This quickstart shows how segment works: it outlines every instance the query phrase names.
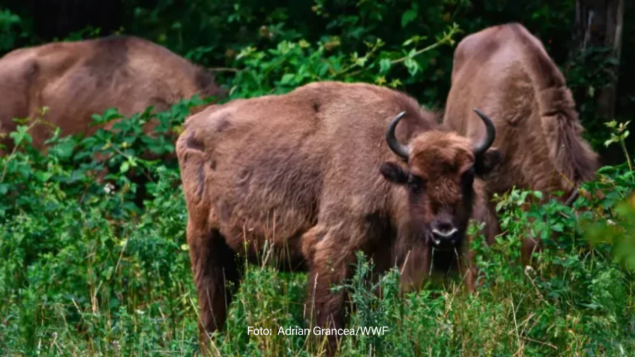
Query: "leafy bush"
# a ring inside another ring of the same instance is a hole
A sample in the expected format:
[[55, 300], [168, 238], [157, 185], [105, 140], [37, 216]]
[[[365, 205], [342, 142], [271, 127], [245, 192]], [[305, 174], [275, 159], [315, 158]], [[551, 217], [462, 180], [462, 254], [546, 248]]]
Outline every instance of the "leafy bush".
[[[147, 153], [173, 154], [172, 134], [177, 133], [191, 106], [201, 103], [195, 98], [174, 106], [169, 112], [154, 114], [150, 110], [123, 120], [113, 109], [94, 117], [96, 124], [118, 119], [112, 131], [102, 130], [88, 138], [52, 137], [44, 154], [30, 147], [29, 129], [47, 116], [21, 126], [11, 135], [18, 149], [1, 159], [0, 210], [0, 350], [9, 355], [129, 355], [134, 354], [189, 355], [197, 351], [197, 306], [184, 234], [187, 214], [174, 162], [143, 159]], [[422, 291], [400, 295], [398, 271], [391, 271], [371, 284], [372, 263], [359, 255], [356, 275], [342, 286], [351, 296], [349, 328], [387, 326], [387, 335], [353, 335], [343, 340], [341, 355], [508, 355], [518, 353], [526, 355], [629, 355], [635, 352], [633, 277], [633, 204], [622, 204], [634, 188], [633, 171], [626, 165], [602, 168], [599, 179], [584, 186], [587, 192], [603, 191], [605, 196], [590, 201], [581, 197], [571, 209], [554, 201], [538, 206], [529, 199], [541, 193], [513, 191], [499, 200], [503, 234], [491, 248], [478, 239], [473, 243], [480, 271], [478, 295], [463, 294], [460, 279], [449, 279], [441, 287], [431, 283]], [[308, 328], [303, 308], [306, 274], [283, 274], [272, 268], [246, 265], [244, 282], [231, 307], [226, 329], [215, 334], [214, 349], [220, 355], [316, 355], [325, 351], [324, 339], [298, 335], [247, 336], [247, 327]], [[526, 268], [519, 263], [520, 241], [526, 236], [541, 237], [546, 249], [534, 255], [535, 266]], [[145, 135], [141, 129], [150, 122], [157, 123], [151, 135]], [[143, 208], [139, 206], [137, 191], [146, 191]], [[619, 143], [622, 130], [614, 136]]]
[[430, 62], [427, 54], [442, 45], [454, 43], [453, 37], [460, 31], [455, 23], [439, 36], [436, 42], [422, 48], [417, 48], [422, 38], [414, 37], [406, 40], [400, 51], [381, 51], [385, 44], [380, 38], [375, 43], [366, 43], [367, 51], [363, 56], [354, 51], [349, 57], [339, 53], [332, 53], [330, 49], [340, 45], [332, 39], [313, 45], [303, 40], [296, 42], [284, 41], [278, 44], [277, 48], [266, 51], [259, 51], [252, 47], [246, 47], [237, 56], [237, 68], [245, 67], [237, 71], [231, 93], [233, 97], [241, 98], [264, 95], [272, 93], [281, 94], [308, 83], [321, 80], [364, 81], [394, 87], [403, 86], [402, 82], [399, 78], [389, 79], [392, 68], [402, 66], [407, 70], [406, 82], [416, 81]]
[[20, 24], [21, 20], [18, 16], [12, 13], [8, 10], [2, 10], [0, 7], [0, 54], [12, 49], [18, 36], [16, 32], [16, 27]]

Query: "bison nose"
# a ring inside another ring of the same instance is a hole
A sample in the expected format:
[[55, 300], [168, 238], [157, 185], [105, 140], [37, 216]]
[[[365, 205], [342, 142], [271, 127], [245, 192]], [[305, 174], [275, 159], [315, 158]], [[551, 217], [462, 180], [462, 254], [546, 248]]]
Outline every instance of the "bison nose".
[[445, 221], [435, 220], [432, 224], [432, 230], [434, 242], [437, 244], [444, 242], [453, 240], [458, 230], [454, 226], [451, 222]]

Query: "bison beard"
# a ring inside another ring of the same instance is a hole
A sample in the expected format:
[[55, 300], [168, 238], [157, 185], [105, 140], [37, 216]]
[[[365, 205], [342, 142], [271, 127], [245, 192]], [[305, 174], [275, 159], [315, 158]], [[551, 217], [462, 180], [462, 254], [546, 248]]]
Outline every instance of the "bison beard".
[[[415, 100], [398, 92], [370, 85], [323, 82], [307, 85], [285, 95], [239, 100], [210, 108], [189, 118], [177, 142], [177, 153], [188, 211], [187, 237], [201, 312], [200, 329], [202, 342], [207, 341], [207, 334], [223, 326], [232, 294], [224, 286], [230, 280], [236, 288], [240, 278], [235, 259], [237, 255], [251, 257], [260, 253], [266, 245], [273, 248], [282, 266], [297, 270], [305, 267], [309, 268], [308, 311], [314, 311], [317, 325], [332, 328], [343, 327], [344, 293], [328, 290], [351, 276], [356, 251], [361, 250], [373, 259], [377, 270], [382, 271], [407, 260], [406, 272], [426, 276], [432, 247], [461, 247], [466, 228], [474, 204], [482, 204], [480, 190], [474, 190], [481, 182], [473, 179], [492, 169], [500, 158], [498, 151], [488, 149], [494, 139], [494, 131], [490, 120], [479, 112], [488, 134], [474, 146], [468, 139], [439, 127], [433, 115], [421, 110]], [[329, 352], [335, 351], [337, 340], [331, 335]]]

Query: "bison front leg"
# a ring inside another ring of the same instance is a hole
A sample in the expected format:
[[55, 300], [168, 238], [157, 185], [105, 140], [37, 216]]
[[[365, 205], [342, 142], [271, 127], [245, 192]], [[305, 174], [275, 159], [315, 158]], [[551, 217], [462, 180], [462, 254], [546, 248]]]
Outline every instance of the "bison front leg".
[[468, 238], [468, 241], [464, 243], [463, 247], [461, 247], [461, 252], [460, 256], [458, 260], [459, 264], [459, 271], [461, 272], [465, 286], [468, 292], [473, 293], [476, 291], [476, 283], [478, 275], [478, 272], [475, 260], [475, 254], [470, 248], [471, 239]]
[[478, 275], [478, 271], [475, 260], [475, 254], [470, 247], [474, 239], [485, 238], [485, 242], [490, 246], [494, 244], [496, 236], [500, 233], [500, 226], [495, 211], [494, 207], [482, 198], [478, 198], [475, 202], [473, 209], [473, 223], [479, 224], [483, 224], [479, 234], [475, 237], [470, 234], [466, 234], [466, 242], [463, 243], [460, 256], [458, 260], [459, 264], [459, 270], [463, 277], [464, 284], [469, 292], [475, 292]]
[[534, 238], [529, 236], [524, 238], [522, 242], [521, 255], [521, 260], [524, 265], [531, 265], [532, 261], [532, 257], [534, 253], [541, 250], [541, 242], [539, 238]]
[[458, 261], [458, 266], [463, 278], [463, 281], [467, 290], [472, 293], [476, 291], [476, 286], [478, 275], [478, 268], [476, 264], [475, 253], [471, 248], [472, 243], [474, 239], [479, 239], [484, 237], [487, 244], [491, 245], [496, 235], [498, 225], [497, 222], [488, 222], [496, 225], [496, 228], [489, 227], [486, 225], [483, 230], [481, 230], [480, 234], [475, 237], [471, 235], [466, 235], [466, 241], [460, 246]]
[[[207, 231], [202, 231], [189, 222], [188, 227], [187, 238], [190, 252], [191, 264], [198, 296], [200, 311], [199, 321], [200, 341], [201, 348], [205, 355], [209, 353], [208, 347], [210, 342], [209, 334], [222, 327], [226, 319], [228, 307], [231, 301], [232, 290], [238, 287], [239, 279], [239, 274], [236, 263], [236, 253], [226, 245], [224, 238], [217, 230]], [[230, 289], [228, 283], [234, 284]]]
[[[315, 317], [316, 326], [324, 328], [342, 328], [344, 324], [344, 313], [345, 291], [332, 291], [333, 287], [340, 285], [350, 276], [351, 266], [355, 259], [355, 252], [342, 246], [345, 241], [327, 237], [319, 242], [313, 251], [313, 257], [311, 258], [308, 285], [309, 292], [307, 305], [311, 317]], [[338, 336], [328, 335], [328, 355], [333, 355], [337, 349], [338, 341]]]
[[397, 260], [400, 271], [400, 287], [403, 293], [406, 293], [416, 291], [422, 288], [426, 280], [430, 277], [431, 257], [431, 248], [427, 245], [414, 245], [405, 253], [399, 253], [405, 257], [401, 257]]

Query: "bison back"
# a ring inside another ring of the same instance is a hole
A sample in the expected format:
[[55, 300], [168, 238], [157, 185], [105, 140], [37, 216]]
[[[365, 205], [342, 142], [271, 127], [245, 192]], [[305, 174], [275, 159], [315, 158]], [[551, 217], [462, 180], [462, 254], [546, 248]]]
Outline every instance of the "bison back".
[[342, 222], [342, 213], [355, 217], [380, 212], [388, 214], [387, 191], [391, 189], [380, 175], [379, 166], [384, 161], [394, 159], [383, 138], [388, 122], [400, 111], [406, 110], [414, 114], [414, 121], [420, 120], [419, 125], [431, 125], [415, 114], [421, 112], [415, 100], [393, 91], [369, 85], [322, 82], [304, 86], [288, 94], [235, 101], [208, 109], [188, 119], [177, 144], [177, 151], [190, 219], [197, 219], [211, 227], [219, 228], [231, 245], [238, 246], [245, 238], [262, 243], [265, 237], [274, 237], [274, 241], [289, 243], [287, 237], [299, 237], [319, 222]]

